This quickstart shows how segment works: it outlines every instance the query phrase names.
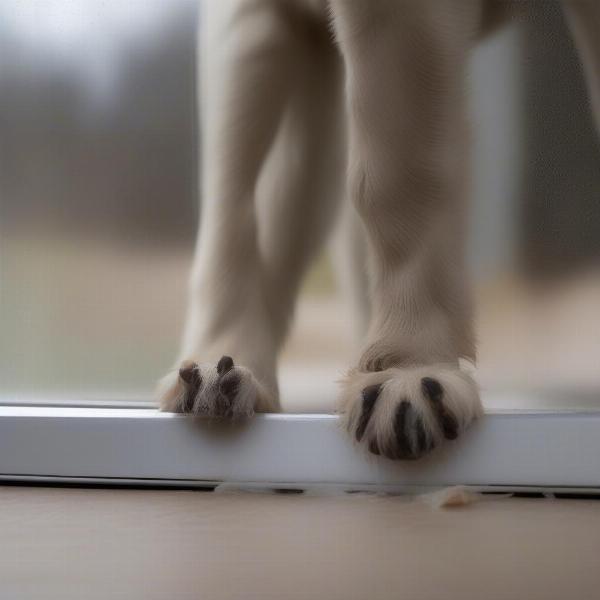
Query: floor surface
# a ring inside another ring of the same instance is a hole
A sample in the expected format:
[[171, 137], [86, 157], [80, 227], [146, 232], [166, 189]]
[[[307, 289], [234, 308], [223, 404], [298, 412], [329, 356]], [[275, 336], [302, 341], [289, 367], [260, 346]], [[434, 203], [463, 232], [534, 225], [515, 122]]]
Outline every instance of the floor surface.
[[434, 510], [422, 501], [405, 497], [280, 495], [179, 491], [37, 488], [0, 486], [0, 600], [108, 599], [147, 600], [295, 599], [344, 600], [388, 599], [589, 600], [600, 598], [600, 500], [489, 499], [459, 508]]

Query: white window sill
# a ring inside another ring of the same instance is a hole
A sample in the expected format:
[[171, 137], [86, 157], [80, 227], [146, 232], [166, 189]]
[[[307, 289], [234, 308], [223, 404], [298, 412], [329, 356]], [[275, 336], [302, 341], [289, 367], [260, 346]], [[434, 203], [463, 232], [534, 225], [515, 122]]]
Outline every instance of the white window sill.
[[339, 429], [337, 416], [321, 414], [262, 414], [244, 425], [216, 424], [180, 415], [162, 413], [150, 408], [99, 408], [40, 406], [0, 406], [0, 480], [25, 481], [57, 481], [207, 486], [223, 482], [281, 487], [339, 486], [346, 489], [404, 490], [462, 484], [484, 489], [526, 489], [598, 491], [600, 486], [600, 411], [564, 410], [508, 410], [489, 413], [459, 440], [449, 443], [426, 458], [412, 462], [395, 462], [365, 454], [354, 446], [346, 434]]

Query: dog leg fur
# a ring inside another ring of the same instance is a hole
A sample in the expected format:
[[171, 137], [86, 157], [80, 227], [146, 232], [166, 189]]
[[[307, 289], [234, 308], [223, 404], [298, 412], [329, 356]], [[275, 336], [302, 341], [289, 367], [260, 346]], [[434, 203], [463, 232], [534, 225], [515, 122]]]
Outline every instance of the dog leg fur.
[[447, 438], [455, 438], [482, 410], [475, 382], [459, 368], [459, 358], [475, 359], [471, 312], [463, 255], [468, 137], [466, 128], [465, 75], [468, 54], [481, 24], [481, 3], [444, 1], [416, 3], [381, 0], [371, 3], [333, 2], [334, 30], [346, 64], [350, 137], [350, 193], [367, 232], [371, 254], [372, 314], [367, 343], [355, 368], [350, 371], [343, 385], [340, 404], [346, 426], [355, 439], [372, 452], [394, 458], [417, 458]]
[[324, 30], [314, 25], [312, 14], [299, 12], [295, 5], [274, 0], [246, 0], [242, 2], [211, 3], [202, 20], [201, 83], [202, 99], [203, 175], [201, 227], [191, 280], [189, 307], [181, 355], [173, 370], [160, 382], [159, 392], [162, 409], [218, 417], [250, 416], [255, 411], [274, 411], [279, 409], [275, 359], [287, 332], [299, 283], [307, 265], [328, 232], [339, 195], [332, 173], [340, 172], [337, 143], [340, 113], [335, 93], [340, 89], [340, 61]]

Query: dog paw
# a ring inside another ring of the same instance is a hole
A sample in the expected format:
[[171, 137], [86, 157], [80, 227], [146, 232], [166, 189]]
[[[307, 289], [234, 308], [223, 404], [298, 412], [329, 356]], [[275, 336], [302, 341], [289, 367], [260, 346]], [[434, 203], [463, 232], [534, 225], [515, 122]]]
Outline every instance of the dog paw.
[[236, 365], [230, 356], [222, 356], [217, 364], [200, 364], [192, 360], [183, 361], [178, 369], [165, 376], [159, 384], [160, 409], [164, 411], [186, 413], [213, 418], [221, 418], [238, 419], [251, 417], [256, 410], [263, 410], [271, 404], [269, 395], [249, 369]]
[[476, 418], [483, 413], [477, 386], [471, 377], [458, 369], [444, 364], [403, 368], [392, 368], [379, 372], [351, 372], [343, 383], [340, 406], [344, 426], [356, 441], [364, 445], [372, 453], [394, 459], [415, 459], [424, 455], [447, 439], [455, 439]]

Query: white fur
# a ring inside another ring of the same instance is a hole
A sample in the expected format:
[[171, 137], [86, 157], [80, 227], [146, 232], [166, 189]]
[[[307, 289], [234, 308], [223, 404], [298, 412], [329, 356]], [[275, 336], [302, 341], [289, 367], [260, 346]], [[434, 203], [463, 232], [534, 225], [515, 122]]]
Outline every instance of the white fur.
[[[382, 447], [393, 442], [392, 414], [401, 399], [408, 399], [427, 424], [427, 435], [440, 442], [440, 430], [422, 396], [419, 379], [425, 376], [442, 382], [445, 401], [463, 429], [482, 411], [475, 383], [459, 370], [459, 359], [476, 360], [470, 297], [464, 264], [465, 193], [469, 162], [465, 75], [469, 52], [500, 13], [494, 0], [207, 0], [201, 21], [202, 217], [190, 288], [189, 310], [180, 359], [200, 364], [204, 385], [209, 385], [220, 356], [231, 354], [244, 377], [237, 399], [240, 413], [278, 410], [277, 356], [287, 334], [299, 285], [308, 264], [328, 235], [342, 197], [350, 198], [342, 213], [346, 226], [339, 239], [352, 244], [341, 276], [369, 325], [360, 359], [343, 386], [340, 406], [350, 430], [357, 421], [363, 387], [374, 381], [385, 384], [366, 437], [375, 436]], [[569, 20], [587, 72], [591, 95], [599, 122], [600, 1], [567, 1]], [[161, 401], [165, 410], [180, 410], [184, 391], [176, 370], [162, 382]], [[209, 395], [201, 388], [191, 411], [210, 414], [218, 384]], [[369, 285], [361, 276], [368, 252]]]

